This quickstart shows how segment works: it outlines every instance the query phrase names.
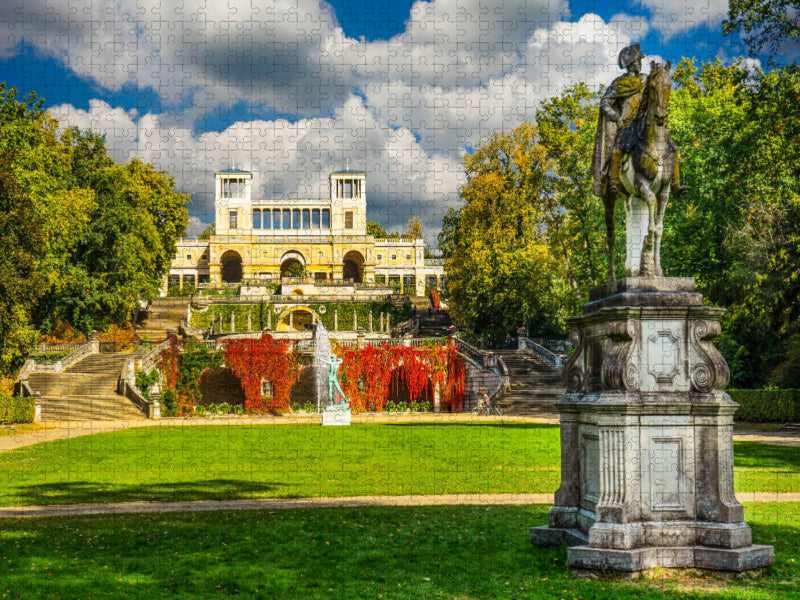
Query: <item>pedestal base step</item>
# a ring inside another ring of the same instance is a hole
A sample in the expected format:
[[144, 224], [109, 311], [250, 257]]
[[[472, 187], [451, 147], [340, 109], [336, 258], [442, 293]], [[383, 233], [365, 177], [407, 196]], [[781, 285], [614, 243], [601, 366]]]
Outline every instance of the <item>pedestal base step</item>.
[[537, 526], [529, 529], [530, 540], [534, 545], [555, 548], [563, 546], [582, 546], [588, 544], [588, 536], [578, 529], [564, 528], [555, 528], [547, 526]]
[[322, 425], [324, 426], [329, 425], [338, 426], [351, 425], [351, 411], [348, 409], [344, 410], [338, 409], [324, 409], [322, 412]]
[[587, 546], [574, 546], [567, 549], [567, 562], [569, 567], [573, 569], [597, 571], [635, 572], [657, 568], [691, 568], [740, 572], [764, 568], [774, 563], [774, 550], [772, 546], [752, 545], [741, 548], [729, 549], [700, 546], [668, 547], [651, 547], [622, 550], [594, 548]]

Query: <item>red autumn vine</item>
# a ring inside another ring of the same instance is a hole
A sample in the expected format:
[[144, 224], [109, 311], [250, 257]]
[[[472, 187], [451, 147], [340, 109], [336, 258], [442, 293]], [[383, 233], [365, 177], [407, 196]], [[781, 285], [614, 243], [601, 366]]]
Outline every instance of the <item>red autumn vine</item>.
[[[262, 411], [279, 412], [288, 411], [290, 406], [290, 392], [299, 375], [300, 367], [295, 352], [290, 350], [291, 342], [287, 340], [276, 340], [265, 332], [259, 339], [237, 339], [224, 342], [224, 349], [223, 353], [225, 365], [239, 378], [245, 395], [245, 410], [258, 412]], [[262, 395], [262, 384], [267, 379], [272, 385], [273, 394], [271, 399], [265, 399]]]
[[344, 361], [340, 370], [344, 391], [350, 400], [353, 411], [381, 411], [389, 397], [393, 373], [407, 385], [411, 401], [432, 401], [426, 394], [437, 385], [441, 391], [440, 397], [442, 404], [449, 407], [451, 411], [463, 410], [464, 390], [464, 361], [451, 344], [446, 345], [418, 348], [407, 346], [391, 346], [386, 344], [376, 347], [369, 345], [362, 349], [348, 349], [337, 347], [336, 351]]

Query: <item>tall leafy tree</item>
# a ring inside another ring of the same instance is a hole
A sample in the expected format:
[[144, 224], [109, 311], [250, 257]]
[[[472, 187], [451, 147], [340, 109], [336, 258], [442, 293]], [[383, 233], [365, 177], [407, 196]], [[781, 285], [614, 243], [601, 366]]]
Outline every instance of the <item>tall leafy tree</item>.
[[564, 275], [564, 262], [553, 255], [545, 235], [548, 223], [552, 216], [553, 203], [546, 186], [547, 172], [550, 167], [545, 148], [537, 142], [538, 131], [534, 125], [524, 124], [509, 132], [495, 135], [474, 153], [463, 158], [468, 182], [459, 190], [464, 206], [447, 216], [441, 239], [445, 242], [442, 249], [446, 256], [447, 288], [451, 311], [459, 322], [478, 333], [490, 333], [497, 338], [523, 324], [538, 333], [547, 335], [562, 331], [572, 297]]
[[550, 166], [546, 178], [547, 192], [552, 199], [553, 207], [549, 210], [546, 234], [554, 256], [561, 258], [565, 262], [567, 278], [575, 296], [575, 303], [581, 303], [591, 288], [600, 284], [607, 271], [604, 230], [604, 208], [601, 200], [592, 193], [591, 161], [597, 122], [599, 95], [591, 91], [583, 82], [545, 101], [536, 116], [540, 144], [545, 148]]
[[121, 166], [108, 157], [103, 136], [69, 129], [58, 139], [58, 123], [42, 109], [42, 102], [32, 94], [19, 101], [16, 91], [0, 83], [0, 227], [3, 243], [0, 253], [0, 370], [6, 373], [14, 369], [36, 341], [37, 331], [48, 332], [61, 320], [83, 331], [128, 321], [139, 300], [153, 297], [175, 254], [175, 240], [186, 228], [188, 197], [175, 191], [172, 177], [136, 160]]
[[765, 49], [775, 53], [780, 52], [783, 45], [787, 43], [797, 44], [800, 40], [800, 3], [796, 0], [729, 0], [728, 11], [728, 16], [723, 23], [723, 33], [727, 35], [737, 32], [742, 32], [746, 35], [744, 39], [751, 55], [756, 55]]
[[797, 232], [800, 225], [800, 149], [798, 142], [800, 83], [795, 69], [750, 73], [737, 64], [725, 67], [718, 61], [699, 66], [684, 59], [675, 74], [680, 89], [672, 96], [671, 131], [682, 151], [684, 180], [690, 187], [689, 193], [671, 202], [664, 244], [665, 267], [671, 275], [696, 276], [699, 287], [710, 301], [728, 308], [724, 323], [725, 336], [720, 344], [734, 372], [733, 385], [758, 386], [773, 380], [778, 383], [788, 361], [800, 368], [798, 361], [792, 361], [788, 351], [797, 335], [798, 300], [797, 271], [800, 258]]

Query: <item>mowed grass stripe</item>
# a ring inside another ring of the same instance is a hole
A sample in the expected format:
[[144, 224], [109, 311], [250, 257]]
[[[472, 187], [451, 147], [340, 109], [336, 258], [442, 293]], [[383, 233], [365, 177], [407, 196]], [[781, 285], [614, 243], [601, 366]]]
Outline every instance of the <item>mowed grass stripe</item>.
[[261, 425], [192, 427], [145, 427], [39, 444], [0, 455], [0, 474], [5, 482], [0, 491], [0, 505], [18, 505], [126, 501], [425, 494], [552, 492], [560, 480], [558, 427], [537, 424], [358, 424], [348, 427], [322, 427], [318, 425]]
[[[528, 423], [392, 423], [388, 424], [361, 424], [340, 428], [307, 424], [287, 425], [177, 426], [145, 427], [43, 443], [0, 455], [0, 506], [109, 502], [429, 494], [553, 493], [560, 483], [559, 427]], [[778, 492], [800, 491], [800, 449], [737, 441], [735, 451], [737, 491]]]
[[566, 566], [566, 550], [533, 547], [528, 540], [528, 527], [546, 523], [548, 507], [542, 505], [489, 507], [461, 506], [380, 508], [376, 507], [133, 515], [112, 515], [8, 520], [0, 523], [0, 569], [3, 594], [28, 600], [40, 598], [205, 598], [227, 596], [270, 599], [363, 598], [404, 600], [497, 598], [659, 600], [667, 598], [762, 600], [798, 597], [800, 537], [796, 535], [800, 504], [764, 504], [746, 504], [746, 518], [752, 525], [755, 542], [775, 545], [776, 563], [764, 575], [727, 581], [685, 572], [679, 577], [636, 581], [575, 579]]

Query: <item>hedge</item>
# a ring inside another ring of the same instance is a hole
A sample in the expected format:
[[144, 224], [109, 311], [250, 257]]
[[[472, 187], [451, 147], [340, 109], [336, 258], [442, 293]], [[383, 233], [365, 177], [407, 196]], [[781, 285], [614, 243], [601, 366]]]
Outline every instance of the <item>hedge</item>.
[[800, 389], [760, 389], [756, 390], [744, 389], [733, 389], [727, 391], [731, 398], [740, 405], [735, 414], [735, 420], [746, 422], [800, 422]]
[[35, 416], [35, 399], [31, 397], [11, 397], [0, 393], [0, 424], [4, 425], [22, 423], [33, 423]]

